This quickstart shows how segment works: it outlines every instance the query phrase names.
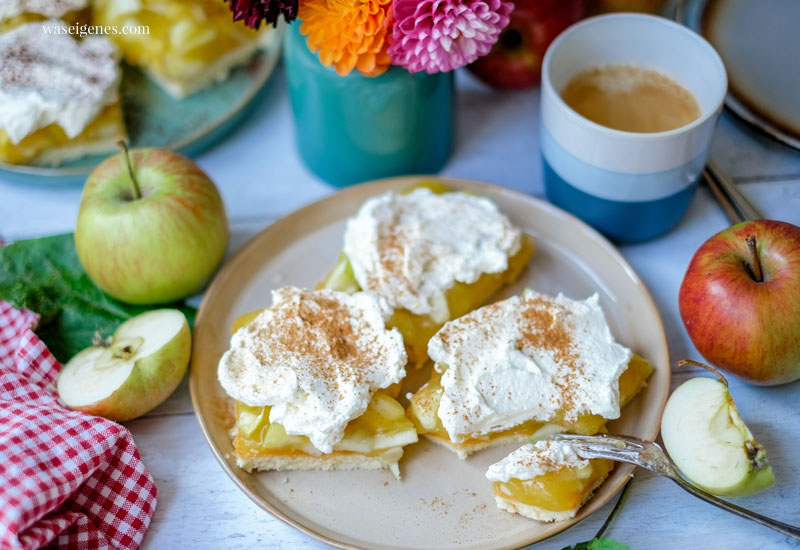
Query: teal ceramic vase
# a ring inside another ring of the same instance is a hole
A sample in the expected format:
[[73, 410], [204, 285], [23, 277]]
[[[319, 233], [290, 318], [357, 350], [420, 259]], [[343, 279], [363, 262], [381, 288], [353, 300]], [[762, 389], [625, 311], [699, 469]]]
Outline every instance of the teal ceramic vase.
[[452, 150], [454, 111], [452, 73], [430, 75], [423, 73], [412, 74], [402, 68], [393, 66], [380, 76], [366, 77], [356, 70], [344, 77], [337, 74], [334, 68], [323, 66], [316, 55], [308, 49], [305, 38], [299, 31], [300, 21], [291, 24], [286, 36], [283, 53], [291, 103], [295, 121], [297, 146], [301, 157], [310, 170], [323, 180], [335, 186], [345, 186], [378, 178], [409, 174], [436, 173], [444, 166]]

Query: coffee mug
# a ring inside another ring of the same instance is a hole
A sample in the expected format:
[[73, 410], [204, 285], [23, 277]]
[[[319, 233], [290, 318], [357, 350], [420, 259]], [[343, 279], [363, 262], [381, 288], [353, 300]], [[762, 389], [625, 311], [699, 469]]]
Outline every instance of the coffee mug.
[[[542, 73], [540, 139], [546, 195], [552, 203], [574, 214], [617, 241], [636, 242], [650, 239], [667, 231], [679, 221], [688, 207], [703, 169], [727, 88], [727, 76], [720, 57], [709, 43], [691, 30], [661, 17], [639, 14], [613, 14], [587, 19], [567, 29], [549, 47], [544, 58]], [[700, 116], [688, 124], [672, 130], [652, 133], [625, 132], [597, 124], [580, 115], [565, 103], [559, 93], [573, 77], [589, 69], [619, 65], [650, 69], [668, 77], [691, 93], [699, 104]]]

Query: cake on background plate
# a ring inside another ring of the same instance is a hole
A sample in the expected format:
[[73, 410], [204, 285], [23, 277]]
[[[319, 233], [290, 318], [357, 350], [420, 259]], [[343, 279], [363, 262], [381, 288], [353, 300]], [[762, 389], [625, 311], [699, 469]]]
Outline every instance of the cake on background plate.
[[[92, 36], [78, 41], [72, 35], [56, 33], [68, 23], [57, 20], [26, 23], [0, 34], [0, 161], [15, 164], [56, 165], [81, 156], [116, 151], [118, 141], [126, 138], [119, 91], [121, 74], [118, 49], [107, 38]], [[46, 32], [45, 27], [51, 28], [54, 32]]]
[[169, 94], [179, 99], [227, 78], [231, 70], [247, 62], [260, 47], [273, 37], [268, 27], [257, 31], [233, 22], [231, 12], [222, 0], [95, 0], [92, 6], [93, 24], [123, 28], [148, 27], [148, 34], [134, 32], [113, 34], [109, 36], [119, 47], [126, 62], [139, 68]]
[[0, 32], [4, 32], [25, 23], [50, 19], [55, 19], [63, 21], [67, 24], [76, 24], [89, 23], [90, 17], [89, 0], [0, 0]]

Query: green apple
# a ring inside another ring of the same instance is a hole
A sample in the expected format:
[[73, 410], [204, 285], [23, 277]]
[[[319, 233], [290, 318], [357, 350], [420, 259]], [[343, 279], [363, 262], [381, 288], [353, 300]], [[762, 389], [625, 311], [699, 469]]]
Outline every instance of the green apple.
[[774, 477], [763, 448], [755, 440], [752, 434], [741, 418], [729, 391], [726, 379], [715, 370], [720, 380], [704, 377], [693, 378], [680, 385], [670, 396], [662, 417], [661, 433], [664, 444], [670, 456], [681, 472], [688, 480], [710, 493], [721, 496], [735, 497], [749, 495], [770, 487], [774, 482]]
[[162, 309], [143, 313], [122, 323], [108, 342], [101, 342], [78, 353], [64, 366], [57, 379], [57, 389], [61, 398], [70, 408], [117, 421], [125, 421], [141, 416], [163, 402], [175, 389], [185, 373], [191, 354], [191, 333], [183, 312], [172, 309]]
[[217, 189], [205, 173], [190, 160], [174, 152], [156, 149], [134, 149], [128, 155], [126, 150], [102, 162], [91, 174], [84, 187], [75, 232], [75, 242], [78, 256], [89, 277], [106, 293], [122, 301], [135, 304], [154, 304], [171, 302], [193, 294], [202, 288], [223, 258], [228, 240], [229, 230], [223, 202]]
[[697, 349], [711, 364], [755, 384], [772, 385], [790, 382], [800, 378], [800, 227], [784, 222], [772, 220], [755, 220], [737, 224], [710, 237], [695, 253], [688, 267], [679, 291], [679, 311], [688, 333]]

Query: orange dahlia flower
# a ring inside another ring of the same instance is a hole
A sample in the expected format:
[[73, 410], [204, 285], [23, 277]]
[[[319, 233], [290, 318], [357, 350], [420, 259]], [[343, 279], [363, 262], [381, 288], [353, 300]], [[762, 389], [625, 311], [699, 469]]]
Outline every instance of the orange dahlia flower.
[[355, 68], [367, 76], [376, 76], [383, 73], [391, 63], [387, 50], [391, 42], [393, 17], [392, 0], [304, 0], [300, 3], [298, 16], [303, 22], [300, 28], [301, 33], [307, 36], [308, 46], [313, 53], [319, 52], [320, 61], [326, 66], [333, 65], [338, 73], [343, 76], [348, 74]]

